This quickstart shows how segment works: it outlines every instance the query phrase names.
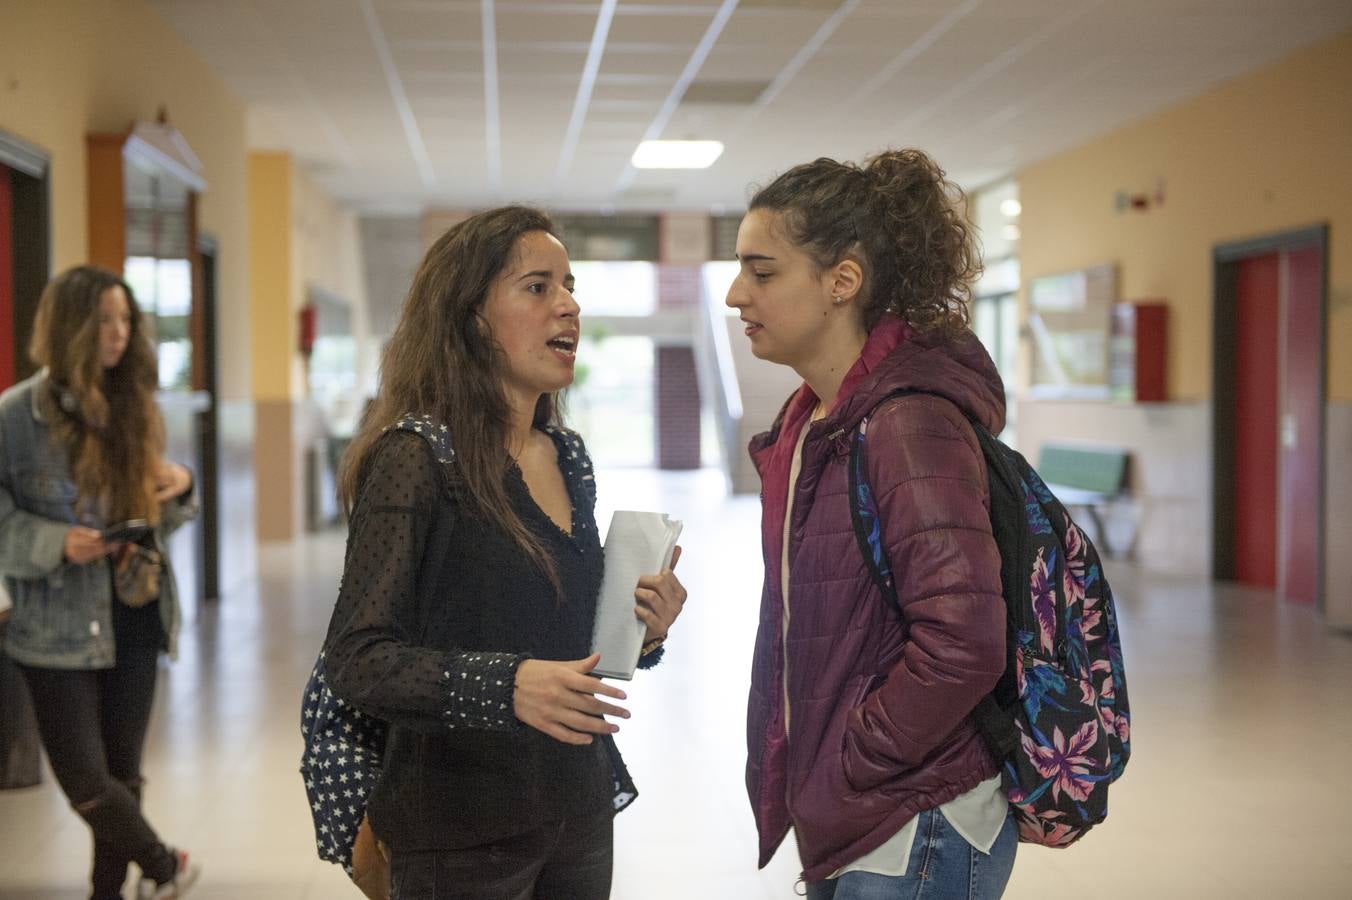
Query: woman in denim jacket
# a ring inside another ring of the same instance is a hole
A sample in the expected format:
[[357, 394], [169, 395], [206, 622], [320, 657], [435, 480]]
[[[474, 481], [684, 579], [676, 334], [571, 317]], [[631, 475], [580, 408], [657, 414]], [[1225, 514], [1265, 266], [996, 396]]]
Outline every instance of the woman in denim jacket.
[[[29, 354], [43, 369], [0, 395], [0, 573], [15, 605], [4, 649], [19, 664], [30, 689], [41, 736], [55, 775], [70, 803], [93, 830], [92, 899], [120, 899], [129, 861], [141, 868], [140, 897], [179, 897], [197, 876], [185, 852], [166, 846], [140, 812], [141, 756], [152, 703], [159, 652], [174, 652], [180, 615], [174, 576], [166, 552], [167, 535], [197, 513], [189, 470], [164, 460], [164, 425], [156, 403], [157, 371], [155, 354], [130, 287], [110, 271], [84, 266], [68, 270], [48, 285], [39, 303]], [[116, 598], [115, 571], [126, 570], [137, 551], [128, 539], [158, 553], [162, 561], [157, 598], [153, 586], [141, 593], [155, 598], [134, 608]], [[146, 528], [105, 540], [110, 525], [143, 519]]]

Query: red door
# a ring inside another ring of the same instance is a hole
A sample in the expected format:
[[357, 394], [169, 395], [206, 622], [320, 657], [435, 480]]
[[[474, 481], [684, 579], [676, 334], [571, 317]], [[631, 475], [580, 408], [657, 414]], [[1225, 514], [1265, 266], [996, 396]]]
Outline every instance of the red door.
[[1287, 601], [1314, 605], [1319, 595], [1322, 481], [1323, 397], [1322, 305], [1323, 255], [1317, 246], [1282, 253], [1283, 304], [1280, 448], [1279, 587]]
[[10, 170], [0, 164], [0, 390], [9, 387], [15, 380], [15, 345], [13, 298], [12, 184]]
[[1278, 456], [1280, 257], [1275, 253], [1242, 260], [1237, 265], [1235, 385], [1236, 402], [1233, 489], [1234, 495], [1234, 552], [1236, 581], [1273, 588], [1277, 586]]

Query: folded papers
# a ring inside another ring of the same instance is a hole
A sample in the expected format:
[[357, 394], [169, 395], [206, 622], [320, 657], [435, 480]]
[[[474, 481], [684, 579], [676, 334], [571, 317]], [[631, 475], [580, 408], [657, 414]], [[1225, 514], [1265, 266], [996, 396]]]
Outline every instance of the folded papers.
[[602, 656], [593, 674], [627, 680], [631, 679], [641, 653], [646, 625], [635, 613], [636, 602], [635, 591], [640, 577], [655, 574], [669, 567], [683, 524], [663, 513], [619, 510], [613, 514], [604, 545], [605, 570], [598, 603], [592, 648]]

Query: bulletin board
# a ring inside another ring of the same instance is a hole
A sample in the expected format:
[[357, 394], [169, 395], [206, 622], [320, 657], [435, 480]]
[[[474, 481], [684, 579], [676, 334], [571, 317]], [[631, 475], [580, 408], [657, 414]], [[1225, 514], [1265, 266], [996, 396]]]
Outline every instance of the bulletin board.
[[1030, 393], [1037, 398], [1104, 399], [1109, 398], [1109, 347], [1114, 304], [1118, 298], [1117, 265], [1106, 263], [1074, 271], [1030, 279], [1028, 292], [1029, 304], [1028, 326], [1032, 349]]

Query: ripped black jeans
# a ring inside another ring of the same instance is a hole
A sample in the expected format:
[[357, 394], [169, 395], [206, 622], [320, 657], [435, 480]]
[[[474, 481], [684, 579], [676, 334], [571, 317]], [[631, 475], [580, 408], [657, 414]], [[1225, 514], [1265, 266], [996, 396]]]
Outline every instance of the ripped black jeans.
[[116, 667], [105, 670], [65, 670], [20, 666], [29, 688], [40, 734], [56, 778], [71, 805], [93, 830], [92, 900], [113, 900], [120, 897], [129, 862], [136, 862], [145, 876], [162, 882], [173, 875], [176, 862], [173, 853], [161, 841], [140, 811], [142, 753], [154, 695], [158, 650], [152, 646], [118, 646]]

